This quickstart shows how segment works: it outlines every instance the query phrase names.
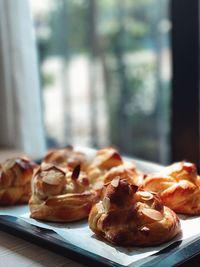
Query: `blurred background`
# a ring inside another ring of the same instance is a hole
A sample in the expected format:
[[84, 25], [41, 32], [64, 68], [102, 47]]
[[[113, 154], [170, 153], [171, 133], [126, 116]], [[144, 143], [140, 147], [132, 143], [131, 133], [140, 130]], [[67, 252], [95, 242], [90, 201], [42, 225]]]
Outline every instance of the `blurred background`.
[[[98, 148], [113, 144], [124, 154], [165, 164], [177, 159], [188, 159], [198, 162], [199, 151], [198, 134], [198, 107], [196, 101], [198, 97], [198, 84], [195, 80], [196, 76], [191, 78], [189, 69], [186, 74], [194, 82], [194, 94], [190, 94], [188, 90], [193, 93], [193, 88], [184, 87], [187, 83], [179, 79], [185, 75], [180, 69], [185, 63], [181, 52], [187, 55], [187, 48], [182, 49], [182, 37], [194, 43], [199, 34], [195, 32], [194, 40], [188, 36], [196, 23], [196, 0], [188, 7], [187, 1], [182, 1], [182, 12], [180, 8], [180, 1], [160, 0], [50, 0], [20, 0], [12, 1], [1, 0], [0, 8], [4, 14], [5, 19], [1, 18], [1, 36], [5, 36], [5, 27], [11, 28], [6, 34], [8, 43], [3, 45], [2, 68], [5, 73], [6, 65], [6, 53], [8, 53], [11, 70], [10, 76], [20, 69], [21, 59], [19, 54], [27, 50], [27, 63], [22, 63], [22, 71], [18, 76], [20, 83], [19, 90], [23, 95], [28, 89], [31, 93], [22, 98], [25, 103], [27, 98], [31, 99], [26, 109], [32, 109], [30, 116], [26, 115], [26, 121], [38, 120], [28, 129], [25, 148], [22, 139], [19, 143], [13, 134], [14, 142], [7, 142], [7, 146], [14, 146], [33, 154], [29, 142], [35, 148], [34, 153], [39, 155], [48, 147], [60, 147], [68, 144], [88, 146]], [[23, 85], [23, 80], [28, 76], [22, 72], [34, 67], [35, 71], [29, 77], [28, 84]], [[190, 54], [188, 58], [199, 58], [195, 46], [193, 50], [189, 43]], [[8, 47], [9, 37], [17, 33], [13, 42], [17, 47]], [[25, 30], [33, 35], [26, 42], [27, 34], [23, 31], [27, 20], [30, 26]], [[196, 75], [196, 61], [192, 61], [191, 75]], [[0, 136], [2, 146], [6, 145], [7, 134]], [[19, 109], [18, 104], [22, 99], [14, 100], [16, 108], [12, 110], [12, 114]], [[34, 79], [38, 79], [37, 85], [30, 90], [29, 86]], [[186, 106], [184, 100], [187, 104], [187, 115], [181, 124], [179, 119], [183, 117]], [[6, 122], [13, 116], [20, 116], [17, 112], [4, 118]], [[187, 26], [185, 32], [181, 35], [184, 30], [185, 15], [187, 15]], [[191, 117], [196, 118], [188, 127], [187, 122]], [[36, 98], [38, 102], [37, 107], [31, 107]], [[16, 18], [10, 19], [11, 15], [17, 13]], [[12, 62], [16, 63], [16, 69], [12, 67]], [[26, 127], [25, 120], [20, 127]], [[29, 140], [30, 131], [34, 136]], [[189, 141], [191, 149], [186, 148]], [[15, 55], [15, 48], [20, 51]], [[30, 58], [37, 58], [33, 63]], [[1, 88], [6, 88], [6, 81]], [[187, 127], [191, 130], [188, 136]], [[37, 89], [38, 95], [33, 94]], [[180, 137], [184, 131], [184, 138]], [[195, 106], [195, 115], [192, 113]], [[8, 132], [14, 131], [12, 127]], [[25, 89], [21, 91], [24, 85]]]
[[[37, 45], [40, 61], [40, 70], [44, 108], [44, 114], [47, 137], [49, 145], [77, 144], [98, 147], [114, 144], [123, 152], [156, 161], [168, 159], [169, 107], [171, 75], [169, 33], [171, 26], [168, 11], [168, 0], [105, 0], [101, 1], [93, 0], [62, 0], [58, 1], [50, 0], [41, 1], [31, 0], [31, 7], [37, 39]], [[162, 120], [166, 121], [161, 128]]]

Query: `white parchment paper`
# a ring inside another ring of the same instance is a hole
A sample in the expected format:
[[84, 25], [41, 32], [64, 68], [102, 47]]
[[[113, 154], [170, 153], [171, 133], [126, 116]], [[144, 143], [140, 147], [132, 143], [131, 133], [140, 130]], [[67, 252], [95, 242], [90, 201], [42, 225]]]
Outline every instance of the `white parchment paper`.
[[192, 217], [187, 218], [186, 216], [181, 219], [181, 223], [182, 233], [175, 238], [171, 241], [158, 246], [142, 248], [140, 247], [130, 247], [126, 248], [114, 246], [101, 240], [99, 240], [89, 228], [87, 222], [70, 223], [66, 224], [58, 223], [46, 223], [40, 222], [29, 217], [29, 212], [20, 216], [20, 218], [33, 225], [47, 229], [50, 229], [54, 231], [68, 242], [81, 248], [91, 252], [123, 265], [126, 266], [138, 260], [142, 259], [155, 253], [168, 246], [174, 242], [180, 240], [184, 240], [196, 235], [200, 233], [200, 217]]
[[[26, 222], [38, 227], [46, 229], [52, 230], [68, 242], [78, 247], [108, 259], [125, 266], [129, 265], [131, 263], [149, 256], [165, 248], [176, 241], [181, 240], [185, 240], [196, 235], [200, 234], [200, 216], [194, 217], [181, 216], [180, 221], [181, 223], [182, 233], [175, 238], [171, 241], [158, 246], [142, 248], [140, 247], [131, 247], [125, 248], [112, 245], [108, 243], [97, 238], [92, 231], [88, 227], [87, 221], [84, 221], [72, 223], [49, 223], [35, 220], [31, 218], [29, 213], [20, 213], [28, 209], [26, 205], [22, 207], [18, 207], [17, 211], [15, 210], [14, 216], [25, 221]], [[7, 208], [9, 209], [0, 210], [0, 215], [11, 215], [14, 208]]]

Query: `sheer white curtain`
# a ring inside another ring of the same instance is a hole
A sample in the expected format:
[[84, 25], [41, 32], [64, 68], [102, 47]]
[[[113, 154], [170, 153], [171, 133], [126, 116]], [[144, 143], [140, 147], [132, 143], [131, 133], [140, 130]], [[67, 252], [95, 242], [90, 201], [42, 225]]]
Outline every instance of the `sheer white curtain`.
[[46, 148], [45, 143], [45, 137], [42, 116], [41, 101], [37, 58], [35, 41], [30, 11], [29, 2], [28, 0], [0, 0], [0, 146], [20, 149], [29, 154], [36, 156], [42, 156], [44, 153]]

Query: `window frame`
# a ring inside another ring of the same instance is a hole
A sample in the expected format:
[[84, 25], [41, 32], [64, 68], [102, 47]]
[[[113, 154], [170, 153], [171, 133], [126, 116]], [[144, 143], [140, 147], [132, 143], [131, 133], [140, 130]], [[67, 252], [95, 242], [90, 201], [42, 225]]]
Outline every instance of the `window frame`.
[[172, 27], [171, 37], [172, 53], [172, 74], [171, 117], [171, 134], [170, 138], [171, 146], [171, 161], [178, 161], [183, 159], [194, 162], [198, 164], [200, 159], [199, 142], [199, 89], [199, 53], [199, 0], [187, 1], [189, 0], [171, 0], [170, 3]]

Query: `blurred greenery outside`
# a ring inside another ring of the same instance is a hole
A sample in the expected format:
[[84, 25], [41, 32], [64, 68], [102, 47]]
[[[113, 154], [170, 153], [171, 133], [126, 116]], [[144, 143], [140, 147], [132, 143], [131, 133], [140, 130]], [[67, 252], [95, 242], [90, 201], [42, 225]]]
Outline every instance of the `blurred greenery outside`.
[[[34, 14], [35, 25], [41, 70], [42, 89], [49, 90], [49, 85], [54, 85], [56, 78], [55, 73], [46, 71], [42, 67], [47, 59], [55, 57], [60, 59], [63, 63], [62, 68], [64, 77], [67, 68], [75, 58], [82, 56], [88, 59], [89, 63], [90, 77], [89, 93], [91, 138], [88, 145], [97, 147], [108, 144], [112, 144], [119, 148], [123, 153], [150, 160], [165, 163], [167, 162], [169, 153], [168, 144], [170, 112], [170, 73], [169, 66], [165, 67], [165, 59], [169, 60], [170, 54], [169, 36], [170, 24], [168, 17], [168, 0], [78, 0], [49, 0], [50, 7], [46, 13], [42, 15]], [[104, 101], [106, 105], [107, 125], [107, 140], [102, 143], [98, 141], [98, 124], [96, 103], [98, 98], [94, 71], [99, 68], [94, 66], [101, 66], [103, 74], [104, 96]], [[63, 143], [70, 143], [72, 119], [68, 114], [65, 119], [64, 135], [66, 139]], [[51, 133], [47, 131], [50, 144], [58, 145], [60, 140], [53, 140]], [[70, 103], [66, 103], [66, 114], [70, 112]], [[65, 99], [70, 99], [68, 94]], [[65, 90], [70, 90], [68, 86]]]

